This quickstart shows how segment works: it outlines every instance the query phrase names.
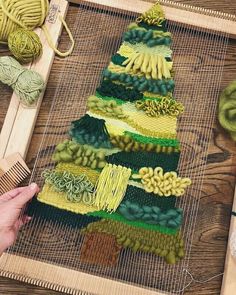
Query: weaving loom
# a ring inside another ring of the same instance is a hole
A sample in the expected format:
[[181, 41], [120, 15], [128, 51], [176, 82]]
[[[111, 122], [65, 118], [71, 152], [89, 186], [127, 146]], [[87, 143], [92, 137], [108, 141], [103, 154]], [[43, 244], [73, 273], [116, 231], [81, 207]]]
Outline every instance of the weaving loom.
[[[82, 261], [80, 255], [84, 238], [76, 228], [86, 226], [88, 222], [86, 218], [76, 219], [75, 214], [34, 202], [29, 209], [34, 216], [33, 222], [23, 229], [18, 241], [1, 260], [1, 271], [2, 275], [73, 294], [110, 294], [110, 289], [115, 294], [146, 294], [183, 293], [186, 277], [184, 269], [188, 268], [192, 240], [205, 169], [207, 151], [215, 118], [219, 89], [228, 39], [236, 29], [233, 16], [202, 10], [197, 10], [193, 7], [183, 6], [167, 1], [161, 1], [166, 11], [167, 23], [167, 30], [171, 32], [173, 41], [172, 47], [175, 75], [175, 98], [185, 106], [185, 110], [178, 121], [178, 138], [181, 144], [181, 155], [177, 171], [182, 177], [191, 177], [192, 185], [184, 196], [176, 200], [175, 206], [183, 209], [184, 219], [181, 232], [185, 240], [185, 258], [174, 265], [167, 265], [162, 258], [143, 252], [134, 253], [124, 248], [115, 267], [93, 265]], [[85, 114], [87, 98], [93, 94], [99, 84], [101, 73], [120, 46], [122, 34], [126, 31], [128, 24], [136, 19], [138, 14], [148, 9], [151, 5], [140, 1], [134, 4], [117, 1], [113, 7], [106, 3], [79, 1], [75, 1], [78, 8], [77, 21], [72, 29], [76, 44], [74, 52], [63, 64], [63, 71], [55, 93], [44, 137], [39, 150], [31, 180], [43, 186], [42, 172], [46, 169], [53, 169], [56, 163], [51, 160], [56, 145], [66, 140], [71, 121], [77, 120]], [[200, 13], [204, 22], [200, 24], [196, 17]], [[190, 25], [186, 19], [186, 11], [191, 18]], [[138, 11], [131, 12], [134, 8]]]

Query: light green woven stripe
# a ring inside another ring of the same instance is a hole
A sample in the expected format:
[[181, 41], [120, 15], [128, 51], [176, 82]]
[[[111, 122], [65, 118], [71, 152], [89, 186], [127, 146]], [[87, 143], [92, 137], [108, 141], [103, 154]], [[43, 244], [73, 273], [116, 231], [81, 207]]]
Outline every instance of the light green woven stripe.
[[148, 137], [138, 134], [133, 133], [129, 131], [125, 131], [124, 134], [127, 135], [128, 135], [135, 140], [142, 143], [151, 143], [163, 146], [170, 146], [179, 147], [179, 141], [176, 139], [172, 139], [158, 138]]
[[127, 224], [131, 226], [138, 227], [149, 230], [157, 231], [164, 234], [175, 235], [178, 231], [178, 229], [171, 229], [166, 227], [162, 227], [162, 226], [148, 224], [140, 221], [130, 221], [126, 219], [119, 214], [115, 213], [117, 212], [112, 213], [108, 213], [104, 211], [95, 211], [97, 212], [88, 213], [87, 215], [109, 219], [110, 219], [121, 222]]

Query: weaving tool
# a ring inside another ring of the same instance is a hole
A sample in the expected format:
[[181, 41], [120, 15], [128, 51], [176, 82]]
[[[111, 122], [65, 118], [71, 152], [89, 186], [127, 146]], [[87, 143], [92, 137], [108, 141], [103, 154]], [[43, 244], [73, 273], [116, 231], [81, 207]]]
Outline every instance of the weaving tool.
[[[40, 209], [38, 203], [34, 215], [34, 221], [23, 232], [15, 246], [0, 259], [1, 274], [10, 277], [71, 294], [110, 294], [111, 290], [113, 294], [162, 294], [166, 291], [173, 295], [184, 287], [186, 277], [182, 270], [187, 267], [190, 255], [192, 235], [194, 228], [206, 161], [206, 154], [214, 120], [221, 76], [228, 39], [229, 35], [235, 36], [235, 25], [233, 16], [226, 15], [179, 5], [163, 0], [167, 18], [170, 10], [168, 28], [172, 33], [174, 40], [173, 48], [176, 74], [175, 78], [177, 86], [175, 96], [185, 105], [186, 110], [179, 124], [179, 135], [184, 152], [179, 167], [182, 174], [190, 176], [194, 180], [193, 185], [187, 196], [178, 201], [178, 206], [185, 209], [184, 234], [186, 238], [187, 256], [184, 261], [175, 266], [166, 266], [160, 259], [144, 254], [136, 255], [124, 250], [116, 269], [97, 267], [85, 264], [78, 260], [81, 238], [76, 229], [77, 224], [70, 222], [65, 226], [62, 221], [74, 217], [70, 215], [59, 214], [51, 208], [46, 213], [51, 217], [42, 219], [36, 212]], [[118, 38], [125, 29], [128, 23], [137, 17], [137, 13], [144, 12], [151, 5], [140, 1], [121, 1], [113, 2], [115, 7], [111, 7], [109, 2], [78, 1], [78, 17], [74, 27], [77, 46], [74, 53], [71, 57], [73, 64], [73, 71], [71, 71], [70, 57], [65, 63], [59, 86], [58, 86], [48, 121], [47, 128], [33, 173], [32, 180], [41, 182], [41, 173], [45, 167], [53, 167], [53, 162], [48, 166], [55, 145], [63, 140], [71, 121], [84, 114], [85, 110], [84, 103], [88, 95], [93, 93], [99, 79], [101, 70], [105, 67], [111, 55], [117, 48], [119, 44]], [[190, 13], [195, 23], [188, 24], [184, 16], [185, 23], [181, 23], [181, 15]], [[208, 20], [202, 23], [199, 15]], [[49, 131], [57, 135], [47, 137]], [[56, 221], [52, 224], [52, 213]], [[89, 34], [93, 34], [93, 38], [89, 38]], [[212, 19], [216, 21], [207, 23]], [[37, 242], [38, 248], [34, 247]]]
[[0, 194], [2, 194], [14, 188], [22, 182], [30, 173], [30, 171], [23, 159], [21, 157], [19, 153], [16, 153], [12, 155], [0, 160]]

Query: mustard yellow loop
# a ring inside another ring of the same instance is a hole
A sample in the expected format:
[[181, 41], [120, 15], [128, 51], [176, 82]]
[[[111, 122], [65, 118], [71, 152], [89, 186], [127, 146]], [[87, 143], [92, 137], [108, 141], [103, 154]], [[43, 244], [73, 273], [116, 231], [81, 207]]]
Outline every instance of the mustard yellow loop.
[[[172, 195], [178, 197], [182, 196], [185, 192], [186, 188], [191, 184], [191, 180], [188, 178], [182, 178], [178, 177], [177, 173], [173, 171], [164, 173], [162, 168], [157, 166], [154, 170], [152, 167], [144, 167], [139, 170], [139, 176], [146, 192], [157, 194], [157, 195], [162, 196], [168, 197]], [[134, 179], [138, 179], [137, 174], [136, 174], [132, 176]]]

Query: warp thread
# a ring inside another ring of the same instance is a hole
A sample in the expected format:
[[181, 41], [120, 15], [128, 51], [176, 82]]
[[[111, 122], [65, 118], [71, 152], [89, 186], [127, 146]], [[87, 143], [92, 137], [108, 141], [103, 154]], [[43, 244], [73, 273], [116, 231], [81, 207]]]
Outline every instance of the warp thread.
[[15, 93], [20, 99], [22, 103], [28, 106], [35, 104], [45, 87], [45, 84], [42, 77], [37, 72], [23, 68], [15, 59], [11, 57], [6, 56], [4, 57], [0, 57], [0, 81], [5, 84], [12, 87]]
[[181, 293], [187, 289], [188, 287], [192, 285], [192, 283], [204, 284], [211, 281], [216, 278], [221, 276], [225, 274], [224, 273], [220, 273], [209, 278], [205, 280], [199, 280], [195, 279], [193, 275], [186, 269], [183, 269], [183, 272], [186, 272], [188, 276], [189, 275], [191, 279], [189, 283], [181, 289], [176, 291], [172, 291], [175, 293]]
[[228, 131], [234, 141], [236, 141], [236, 81], [233, 81], [222, 93], [220, 97], [219, 106], [219, 113], [218, 115], [219, 121], [222, 127]]
[[5, 1], [0, 1], [0, 43], [9, 44], [9, 48], [15, 57], [21, 62], [29, 62], [35, 60], [42, 52], [42, 46], [41, 41], [37, 38], [35, 33], [29, 32], [38, 27], [42, 27], [49, 45], [59, 56], [64, 57], [70, 55], [74, 47], [74, 39], [66, 23], [59, 14], [59, 18], [66, 30], [72, 43], [71, 48], [66, 52], [62, 53], [54, 46], [47, 28], [44, 24], [44, 22], [49, 11], [49, 4], [48, 0], [27, 0], [29, 1], [22, 0], [16, 1], [9, 0]]

